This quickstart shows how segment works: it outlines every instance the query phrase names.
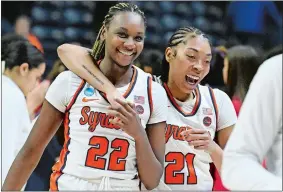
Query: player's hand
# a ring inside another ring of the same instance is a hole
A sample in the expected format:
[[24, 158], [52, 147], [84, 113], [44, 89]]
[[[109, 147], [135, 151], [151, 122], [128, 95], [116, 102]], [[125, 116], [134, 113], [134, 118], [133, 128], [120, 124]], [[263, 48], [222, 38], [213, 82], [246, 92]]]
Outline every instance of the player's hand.
[[197, 129], [193, 128], [195, 129], [189, 129], [182, 132], [181, 134], [184, 140], [188, 142], [190, 146], [194, 146], [194, 149], [199, 150], [204, 150], [210, 153], [213, 151], [214, 151], [216, 143], [213, 141], [209, 132], [203, 129]]
[[117, 107], [110, 106], [108, 114], [114, 116], [115, 118], [110, 120], [109, 122], [120, 127], [129, 135], [135, 139], [145, 130], [142, 128], [141, 121], [135, 110], [135, 106], [134, 104], [130, 102], [126, 102], [116, 98], [115, 101], [120, 105], [117, 105]]
[[30, 115], [31, 119], [33, 119], [36, 108], [40, 106], [43, 102], [47, 91], [50, 85], [50, 82], [45, 80], [45, 81], [42, 82], [37, 86], [30, 92], [28, 94], [26, 99], [27, 101], [28, 110]]
[[107, 93], [106, 94], [107, 99], [112, 107], [117, 108], [121, 105], [114, 99], [118, 99], [124, 102], [126, 102], [126, 100], [122, 95], [117, 89], [113, 90], [111, 92]]

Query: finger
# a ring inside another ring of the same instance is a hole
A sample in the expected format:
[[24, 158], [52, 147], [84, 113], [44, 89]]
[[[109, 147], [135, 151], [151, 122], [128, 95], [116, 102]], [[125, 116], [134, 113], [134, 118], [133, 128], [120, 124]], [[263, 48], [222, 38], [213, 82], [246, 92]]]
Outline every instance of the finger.
[[130, 105], [130, 106], [133, 110], [135, 108], [135, 104], [133, 102], [129, 101], [127, 101], [128, 105]]
[[114, 125], [120, 127], [120, 128], [124, 126], [124, 123], [120, 120], [110, 119], [109, 122]]
[[193, 134], [200, 134], [207, 133], [207, 130], [203, 129], [199, 129], [196, 128], [192, 129], [187, 130], [188, 133]]
[[190, 134], [186, 137], [187, 141], [200, 140], [210, 140], [210, 136], [207, 134]]
[[122, 114], [119, 112], [115, 110], [109, 110], [107, 114], [112, 116], [117, 117], [122, 121], [125, 123], [127, 122], [127, 118]]
[[208, 145], [204, 145], [200, 146], [194, 147], [194, 149], [199, 150], [206, 150], [208, 147]]
[[117, 117], [114, 117], [112, 120], [112, 122], [116, 123], [122, 120]]
[[116, 104], [118, 105], [109, 107], [110, 110], [114, 110], [119, 112], [125, 116], [125, 117], [129, 117], [130, 113], [129, 113], [124, 105], [118, 102], [117, 102], [116, 98], [115, 101], [118, 103]]
[[205, 140], [194, 140], [196, 141], [191, 141], [190, 140], [189, 145], [194, 145], [192, 146], [197, 147], [207, 145], [208, 147], [209, 141]]
[[129, 101], [123, 102], [125, 101], [123, 101], [118, 98], [115, 99], [116, 101], [117, 102], [127, 110], [127, 112], [131, 113], [135, 112], [134, 108], [131, 106], [133, 106], [131, 102]]

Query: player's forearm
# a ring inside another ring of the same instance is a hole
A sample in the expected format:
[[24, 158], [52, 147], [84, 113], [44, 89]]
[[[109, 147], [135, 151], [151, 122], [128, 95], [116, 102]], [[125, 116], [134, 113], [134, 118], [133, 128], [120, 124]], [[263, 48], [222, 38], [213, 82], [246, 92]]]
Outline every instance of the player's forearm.
[[35, 168], [38, 163], [43, 152], [43, 150], [41, 151], [34, 151], [32, 148], [28, 149], [22, 148], [15, 159], [9, 171], [5, 181], [2, 188], [3, 191], [8, 191], [15, 190], [20, 191], [24, 185], [27, 181], [32, 172]]
[[110, 93], [115, 89], [114, 85], [110, 82], [93, 62], [93, 61], [89, 53], [89, 49], [74, 45], [68, 44], [64, 44], [60, 46], [59, 46], [57, 50], [58, 55], [61, 60], [67, 68], [79, 76], [84, 79], [91, 85], [95, 88], [101, 91], [109, 94]]
[[150, 145], [146, 132], [144, 130], [144, 133], [137, 139], [136, 140], [136, 144], [135, 142], [137, 160], [139, 175], [140, 178], [142, 183], [143, 183], [147, 190], [151, 190], [157, 187], [160, 181], [161, 177], [163, 173], [163, 166], [158, 160], [154, 154]]
[[222, 164], [223, 152], [223, 151], [217, 143], [214, 143], [215, 147], [213, 149], [210, 153], [210, 156], [215, 166], [219, 173], [220, 173]]

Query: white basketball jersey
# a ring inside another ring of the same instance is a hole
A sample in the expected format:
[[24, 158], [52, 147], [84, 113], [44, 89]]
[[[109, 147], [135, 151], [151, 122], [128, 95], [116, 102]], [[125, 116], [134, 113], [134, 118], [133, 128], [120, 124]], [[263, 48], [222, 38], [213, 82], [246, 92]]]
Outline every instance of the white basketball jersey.
[[[71, 81], [76, 82], [76, 89], [66, 109], [64, 122], [65, 128], [65, 143], [62, 151], [60, 155], [60, 160], [54, 165], [53, 170], [55, 174], [51, 178], [51, 185], [59, 178], [61, 174], [67, 174], [84, 179], [98, 179], [105, 176], [113, 178], [124, 179], [132, 179], [136, 177], [138, 173], [137, 169], [135, 143], [134, 139], [123, 131], [119, 127], [115, 126], [108, 121], [114, 117], [107, 115], [109, 104], [104, 94], [96, 90], [76, 75], [72, 74]], [[124, 94], [125, 98], [134, 102], [142, 124], [145, 129], [153, 109], [151, 92], [152, 80], [149, 76], [139, 69], [134, 66], [134, 73], [131, 81]]]
[[191, 110], [186, 110], [181, 107], [173, 97], [169, 89], [165, 83], [164, 85], [168, 98], [168, 113], [166, 133], [166, 142], [165, 165], [164, 173], [162, 179], [162, 183], [167, 185], [171, 190], [212, 190], [213, 184], [213, 180], [209, 171], [211, 166], [208, 164], [212, 162], [209, 154], [202, 150], [196, 150], [191, 146], [189, 146], [188, 142], [183, 140], [180, 134], [183, 131], [192, 128], [204, 129], [210, 132], [212, 138], [214, 138], [217, 127], [217, 119], [218, 113], [213, 91], [211, 88], [199, 85], [195, 91], [195, 102]]

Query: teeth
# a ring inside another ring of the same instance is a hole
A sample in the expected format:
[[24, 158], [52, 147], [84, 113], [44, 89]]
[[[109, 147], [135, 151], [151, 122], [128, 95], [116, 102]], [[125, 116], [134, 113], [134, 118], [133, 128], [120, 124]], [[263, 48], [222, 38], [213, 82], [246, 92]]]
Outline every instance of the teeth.
[[199, 80], [199, 77], [191, 75], [188, 75], [186, 76], [195, 80]]
[[125, 51], [123, 51], [119, 50], [119, 52], [125, 55], [130, 56], [134, 53], [133, 52]]

